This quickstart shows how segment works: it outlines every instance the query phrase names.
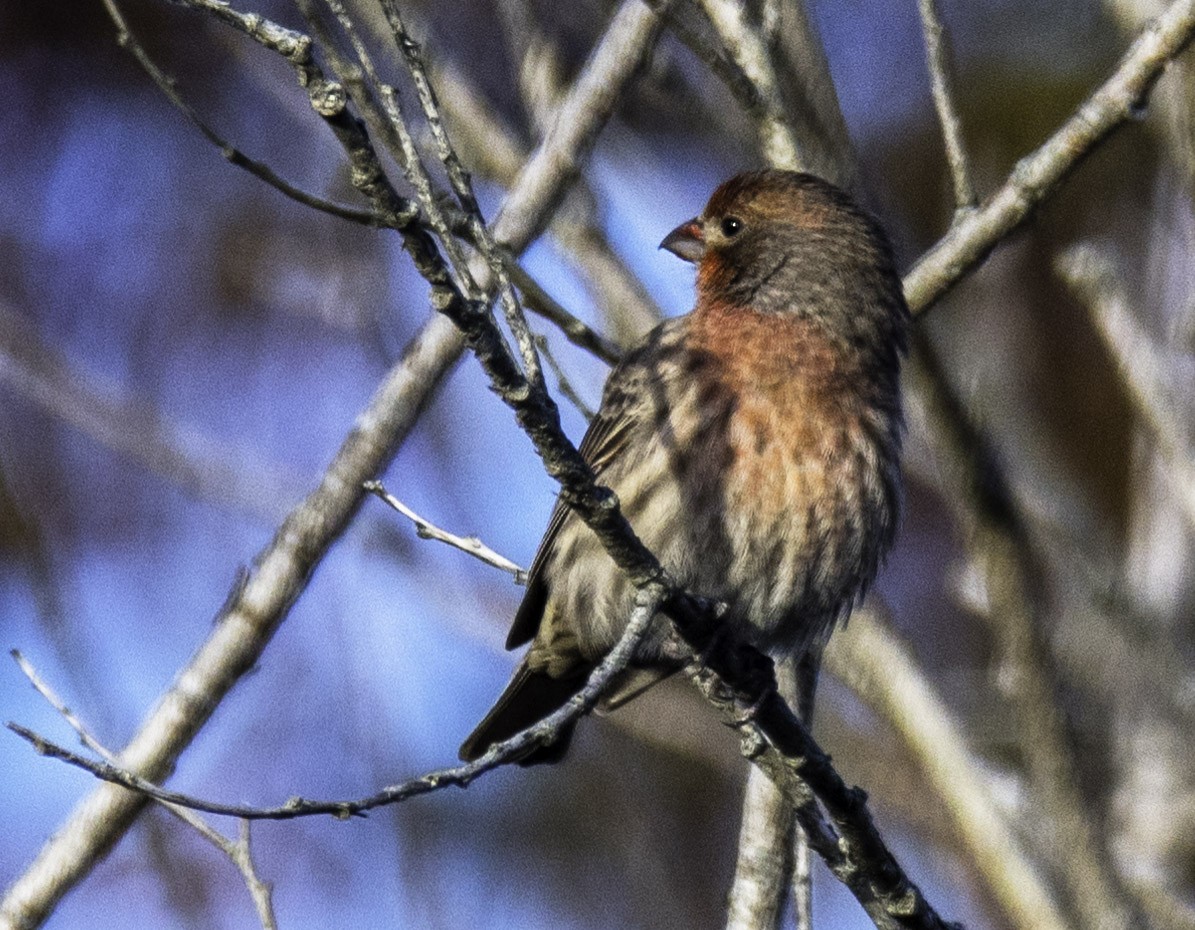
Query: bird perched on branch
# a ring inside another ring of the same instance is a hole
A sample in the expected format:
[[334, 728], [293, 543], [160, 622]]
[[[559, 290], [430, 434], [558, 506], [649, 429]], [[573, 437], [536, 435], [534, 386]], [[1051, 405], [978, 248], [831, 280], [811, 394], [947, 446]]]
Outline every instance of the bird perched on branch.
[[[697, 300], [693, 312], [661, 324], [610, 373], [600, 408], [579, 448], [600, 481], [615, 492], [632, 527], [677, 583], [693, 593], [726, 605], [722, 618], [734, 635], [775, 656], [798, 656], [824, 640], [867, 588], [892, 542], [899, 507], [902, 419], [899, 374], [910, 319], [887, 239], [878, 224], [843, 191], [809, 174], [767, 169], [735, 176], [716, 189], [702, 213], [668, 233], [660, 246], [697, 266]], [[575, 514], [558, 502], [530, 571], [527, 591], [514, 620], [506, 647], [532, 644], [498, 702], [460, 748], [461, 758], [471, 760], [555, 710], [582, 688], [588, 675], [623, 632], [632, 611], [634, 590], [592, 533]], [[678, 668], [665, 645], [668, 621], [658, 616], [605, 705], [615, 706]], [[571, 732], [529, 753], [521, 763], [554, 762], [564, 754]]]

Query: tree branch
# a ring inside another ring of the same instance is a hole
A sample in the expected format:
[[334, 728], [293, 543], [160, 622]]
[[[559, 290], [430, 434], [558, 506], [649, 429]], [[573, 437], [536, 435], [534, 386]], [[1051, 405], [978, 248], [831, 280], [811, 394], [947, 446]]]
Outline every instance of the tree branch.
[[519, 585], [526, 584], [527, 573], [519, 566], [486, 545], [476, 536], [462, 537], [444, 530], [421, 517], [386, 490], [381, 481], [372, 480], [364, 482], [364, 489], [376, 496], [415, 525], [416, 533], [420, 538], [438, 541], [460, 550], [489, 565], [513, 576], [514, 582]]
[[982, 774], [983, 763], [970, 752], [957, 716], [924, 676], [907, 647], [872, 608], [855, 611], [847, 628], [833, 638], [826, 655], [827, 668], [888, 720], [914, 754], [944, 805], [969, 855], [1012, 925], [1023, 930], [1067, 930], [1070, 925], [1061, 913], [1038, 867], [1029, 859]]
[[661, 587], [638, 592], [636, 606], [619, 641], [592, 672], [583, 689], [558, 710], [514, 736], [495, 745], [474, 762], [436, 771], [387, 787], [369, 796], [354, 800], [321, 801], [294, 797], [275, 807], [259, 807], [242, 804], [223, 804], [164, 789], [150, 780], [112, 762], [85, 758], [11, 721], [6, 726], [33, 746], [38, 753], [81, 769], [110, 784], [135, 792], [139, 796], [194, 811], [253, 820], [287, 820], [303, 817], [329, 815], [341, 819], [364, 815], [369, 811], [449, 787], [466, 787], [481, 775], [524, 756], [529, 749], [553, 742], [562, 732], [593, 707], [612, 680], [626, 668], [656, 613], [665, 592]]
[[956, 109], [951, 88], [949, 58], [949, 42], [935, 0], [917, 0], [926, 47], [927, 64], [931, 80], [931, 87], [935, 108], [941, 128], [954, 190], [956, 216], [973, 208], [977, 200], [962, 134], [961, 122]]
[[731, 58], [755, 89], [762, 106], [756, 121], [760, 136], [759, 144], [766, 162], [775, 167], [797, 170], [808, 167], [809, 162], [787, 119], [768, 45], [761, 34], [747, 22], [745, 6], [735, 0], [701, 0], [701, 5]]
[[[1153, 343], [1132, 312], [1130, 297], [1117, 277], [1112, 260], [1091, 246], [1078, 246], [1067, 251], [1056, 261], [1056, 267], [1065, 282], [1088, 309], [1096, 329], [1116, 364], [1117, 371], [1138, 413], [1154, 438], [1168, 465], [1175, 496], [1191, 524], [1195, 528], [1195, 462], [1192, 458], [1191, 427], [1177, 413], [1170, 384], [1181, 360], [1165, 356]], [[1187, 377], [1195, 377], [1195, 370], [1187, 359]]]
[[[237, 680], [255, 664], [314, 569], [361, 504], [363, 482], [382, 472], [462, 349], [461, 334], [445, 319], [436, 316], [427, 324], [376, 391], [315, 491], [292, 511], [269, 545], [254, 560], [254, 570], [233, 592], [209, 639], [202, 644], [119, 757], [122, 767], [152, 781], [165, 779], [177, 759]], [[494, 228], [495, 238], [514, 253], [520, 252], [542, 229], [630, 79], [658, 36], [653, 16], [616, 19], [621, 29], [608, 29], [557, 116], [556, 123], [514, 185]], [[0, 901], [0, 919], [20, 928], [39, 926], [58, 901], [127, 830], [146, 801], [114, 786], [101, 786], [82, 801]], [[261, 17], [241, 14], [217, 0], [187, 0], [189, 5], [209, 12], [290, 61], [314, 108], [346, 148], [358, 187], [368, 195], [382, 184], [376, 161], [356, 121], [346, 114], [344, 88], [326, 80], [311, 59], [309, 44]], [[415, 223], [416, 212], [388, 220]]]
[[[191, 809], [159, 800], [162, 807], [195, 831], [229, 859], [241, 874], [252, 899], [263, 930], [276, 930], [277, 922], [273, 906], [271, 884], [260, 879], [252, 855], [249, 821], [242, 821], [238, 839], [234, 841], [229, 839], [209, 825]], [[18, 650], [12, 649], [10, 653], [22, 672], [38, 692], [63, 718], [77, 734], [83, 744], [97, 754], [106, 764], [116, 765], [116, 756], [103, 745], [83, 722], [65, 703]]]
[[1109, 79], [1089, 97], [1046, 143], [1020, 161], [1006, 182], [984, 205], [957, 224], [920, 259], [905, 279], [905, 295], [913, 314], [924, 314], [962, 278], [979, 266], [996, 245], [1024, 222], [1035, 208], [1058, 187], [1078, 163], [1117, 128], [1133, 117], [1170, 60], [1185, 49], [1195, 34], [1195, 0], [1176, 0], [1136, 38]]
[[927, 341], [920, 339], [906, 367], [906, 380], [917, 403], [913, 409], [935, 451], [943, 494], [963, 532], [967, 552], [984, 582], [993, 633], [1000, 649], [1000, 661], [1014, 685], [1008, 689], [1016, 713], [1018, 745], [1025, 758], [1028, 779], [1054, 829], [1056, 852], [1069, 903], [1085, 926], [1131, 927], [1135, 918], [1087, 806], [1077, 779], [1075, 755], [1054, 663], [1042, 616], [1041, 572], [998, 467], [989, 467], [993, 453], [947, 382]]

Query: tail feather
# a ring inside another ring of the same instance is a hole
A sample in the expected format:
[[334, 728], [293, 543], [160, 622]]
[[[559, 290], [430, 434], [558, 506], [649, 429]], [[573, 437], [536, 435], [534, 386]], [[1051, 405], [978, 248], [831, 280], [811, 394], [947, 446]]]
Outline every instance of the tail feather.
[[[563, 705], [583, 688], [590, 670], [589, 666], [579, 666], [566, 677], [553, 678], [541, 672], [531, 671], [524, 662], [519, 667], [494, 706], [460, 747], [459, 757], [468, 763], [480, 757], [493, 745], [507, 739], [542, 719]], [[567, 751], [573, 728], [569, 725], [552, 744], [531, 749], [517, 761], [523, 766], [558, 762]]]

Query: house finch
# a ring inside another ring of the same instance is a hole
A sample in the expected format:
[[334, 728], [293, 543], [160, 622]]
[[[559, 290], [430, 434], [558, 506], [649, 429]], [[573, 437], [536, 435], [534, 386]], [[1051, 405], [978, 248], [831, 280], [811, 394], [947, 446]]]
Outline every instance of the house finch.
[[[700, 215], [670, 232], [660, 246], [697, 265], [697, 302], [691, 314], [662, 323], [610, 373], [600, 408], [579, 449], [601, 482], [616, 492], [630, 525], [680, 586], [726, 606], [722, 618], [734, 635], [775, 656], [796, 656], [825, 638], [870, 584], [892, 540], [899, 507], [902, 418], [898, 375], [910, 319], [887, 239], [875, 220], [835, 186], [808, 174], [768, 170], [741, 174], [719, 186]], [[503, 695], [459, 750], [469, 761], [559, 707], [581, 689], [590, 671], [619, 638], [632, 611], [634, 590], [592, 533], [575, 514], [558, 502], [529, 574], [528, 587], [507, 640], [508, 649], [532, 642]], [[677, 669], [666, 647], [667, 620], [658, 616], [605, 704], [615, 705]], [[564, 754], [570, 733], [552, 745], [536, 748], [521, 763], [552, 762]]]

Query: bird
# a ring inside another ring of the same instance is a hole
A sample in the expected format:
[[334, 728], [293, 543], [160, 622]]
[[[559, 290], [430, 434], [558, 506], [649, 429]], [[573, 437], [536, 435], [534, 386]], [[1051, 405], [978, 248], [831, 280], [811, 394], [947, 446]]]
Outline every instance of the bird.
[[[680, 587], [720, 605], [720, 619], [732, 636], [776, 658], [797, 657], [822, 644], [866, 592], [891, 546], [900, 512], [903, 423], [900, 378], [910, 319], [889, 241], [879, 223], [843, 190], [811, 174], [768, 168], [739, 174], [718, 186], [701, 213], [670, 231], [659, 247], [696, 266], [696, 300], [692, 312], [663, 322], [613, 368], [579, 450], [600, 483], [614, 492], [631, 527]], [[506, 641], [509, 650], [531, 643], [504, 692], [459, 750], [467, 762], [558, 709], [582, 688], [589, 674], [624, 631], [632, 612], [635, 589], [580, 518], [558, 500], [527, 577], [527, 587]], [[678, 669], [682, 663], [668, 643], [669, 621], [658, 615], [600, 708], [614, 708]], [[517, 760], [522, 765], [556, 762], [565, 755], [573, 730], [567, 726], [553, 743], [533, 747]]]

